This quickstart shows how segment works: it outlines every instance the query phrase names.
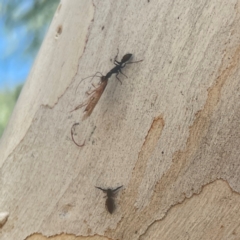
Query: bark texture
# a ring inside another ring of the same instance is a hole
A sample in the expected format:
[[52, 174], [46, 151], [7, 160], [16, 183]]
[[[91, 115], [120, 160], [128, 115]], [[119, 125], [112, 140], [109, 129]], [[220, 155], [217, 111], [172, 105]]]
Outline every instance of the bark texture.
[[[110, 1], [66, 0], [60, 3], [46, 37], [0, 144], [0, 157], [1, 185], [0, 212], [9, 212], [9, 217], [0, 230], [0, 239], [44, 240], [48, 237], [52, 240], [109, 239], [130, 240], [167, 239], [240, 239], [240, 107], [240, 0], [181, 0]], [[102, 96], [90, 117], [82, 121], [83, 109], [71, 112], [74, 108], [87, 99], [86, 93], [92, 86], [90, 80], [80, 81], [98, 71], [105, 75], [114, 67], [113, 60], [119, 48], [119, 61], [125, 53], [133, 53], [133, 61], [145, 60], [139, 63], [126, 65], [123, 71], [129, 78], [119, 75], [123, 85], [112, 76]], [[123, 185], [115, 198], [116, 210], [112, 215], [106, 211], [103, 193], [94, 186], [113, 189]], [[85, 147], [79, 148], [73, 143], [71, 137], [71, 126], [78, 121], [74, 131], [74, 138], [80, 144], [85, 141]]]

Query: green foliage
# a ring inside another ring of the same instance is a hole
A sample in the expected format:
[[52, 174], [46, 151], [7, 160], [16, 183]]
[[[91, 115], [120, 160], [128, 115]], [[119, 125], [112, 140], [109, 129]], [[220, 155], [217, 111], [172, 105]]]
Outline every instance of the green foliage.
[[21, 91], [22, 87], [22, 85], [18, 85], [14, 90], [10, 91], [11, 90], [4, 91], [0, 91], [0, 130], [0, 138], [10, 117], [15, 104]]
[[5, 24], [6, 31], [13, 28], [20, 27], [24, 27], [28, 31], [28, 35], [32, 36], [30, 39], [30, 43], [26, 49], [26, 53], [31, 54], [36, 54], [42, 42], [45, 32], [51, 21], [55, 11], [58, 5], [60, 0], [29, 0], [25, 1], [13, 0], [3, 0], [0, 4], [0, 13], [4, 20]]
[[[4, 29], [6, 34], [10, 34], [14, 29], [25, 29], [27, 34], [27, 38], [30, 43], [19, 46], [17, 46], [21, 48], [31, 57], [35, 56], [41, 44], [44, 37], [46, 31], [51, 21], [60, 0], [27, 0], [23, 1], [15, 0], [2, 0], [0, 3], [0, 13], [1, 17], [4, 22]], [[22, 87], [23, 86], [18, 86], [13, 90], [0, 90], [0, 138], [2, 134], [7, 123], [9, 119]], [[5, 81], [2, 78], [1, 81]], [[24, 59], [22, 62], [24, 63]]]

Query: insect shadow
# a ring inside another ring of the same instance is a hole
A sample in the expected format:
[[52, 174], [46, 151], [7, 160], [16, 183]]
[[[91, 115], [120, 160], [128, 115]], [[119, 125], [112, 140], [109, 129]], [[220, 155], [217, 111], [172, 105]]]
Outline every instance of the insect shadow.
[[92, 76], [87, 77], [81, 80], [79, 84], [84, 80], [91, 77], [93, 79], [94, 77], [98, 77], [101, 79], [100, 80], [96, 87], [93, 83], [92, 86], [95, 88], [91, 91], [86, 92], [89, 97], [86, 101], [82, 103], [72, 110], [70, 112], [76, 111], [77, 110], [85, 106], [83, 118], [82, 120], [84, 120], [90, 116], [98, 102], [102, 95], [108, 83], [109, 78], [114, 74], [116, 74], [116, 77], [120, 82], [122, 84], [121, 80], [118, 77], [119, 73], [120, 73], [126, 77], [127, 77], [122, 71], [122, 70], [126, 65], [127, 64], [137, 63], [142, 61], [144, 60], [141, 60], [133, 62], [127, 62], [131, 59], [132, 55], [131, 53], [125, 54], [122, 58], [120, 62], [116, 60], [118, 55], [118, 52], [114, 60], [115, 67], [110, 70], [104, 77], [101, 72], [97, 72]]
[[98, 187], [94, 186], [97, 188], [101, 190], [105, 193], [106, 193], [106, 196], [104, 197], [107, 197], [105, 204], [107, 211], [111, 214], [113, 213], [116, 208], [115, 202], [114, 201], [114, 197], [115, 197], [117, 192], [122, 186], [115, 188], [117, 189], [113, 189], [107, 188], [109, 189], [104, 189], [100, 187]]

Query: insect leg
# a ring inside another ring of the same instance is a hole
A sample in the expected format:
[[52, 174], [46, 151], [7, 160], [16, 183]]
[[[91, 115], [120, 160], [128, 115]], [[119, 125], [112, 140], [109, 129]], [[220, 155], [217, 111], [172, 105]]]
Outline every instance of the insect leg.
[[121, 70], [120, 68], [119, 71], [119, 72], [127, 78], [128, 78]]
[[114, 63], [117, 62], [119, 64], [121, 64], [117, 61], [116, 60], [118, 56], [119, 50], [117, 47], [117, 54], [114, 59]]
[[116, 77], [121, 84], [122, 84], [122, 81], [118, 78], [119, 72], [116, 74]]

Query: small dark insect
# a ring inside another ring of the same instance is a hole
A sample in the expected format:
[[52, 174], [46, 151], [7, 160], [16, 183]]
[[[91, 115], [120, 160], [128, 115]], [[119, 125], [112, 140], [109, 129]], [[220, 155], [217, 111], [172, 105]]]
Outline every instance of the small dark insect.
[[132, 56], [133, 55], [129, 53], [124, 55], [121, 60], [120, 62], [116, 60], [118, 55], [119, 50], [117, 49], [118, 50], [117, 54], [114, 59], [114, 63], [116, 66], [109, 71], [106, 75], [106, 78], [110, 78], [112, 74], [116, 74], [116, 77], [120, 82], [122, 84], [121, 80], [118, 78], [118, 74], [120, 73], [126, 77], [128, 77], [120, 70], [125, 67], [127, 63], [128, 64], [137, 63], [142, 61], [144, 60], [141, 60], [133, 62], [128, 62]]
[[72, 141], [79, 147], [83, 147], [85, 144], [85, 140], [83, 144], [81, 144], [81, 145], [76, 142], [73, 136], [74, 132], [73, 134], [73, 127], [76, 127], [74, 126], [79, 125], [79, 123], [76, 123], [72, 125], [71, 132]]
[[[122, 83], [120, 79], [118, 78], [118, 74], [120, 73], [127, 77], [126, 75], [122, 73], [121, 69], [125, 67], [127, 65], [125, 64], [137, 63], [142, 61], [144, 60], [140, 60], [135, 62], [128, 62], [132, 56], [132, 54], [128, 53], [123, 56], [121, 61], [119, 62], [116, 60], [118, 55], [118, 52], [116, 56], [114, 59], [114, 63], [116, 66], [109, 71], [106, 75], [107, 76], [102, 75], [99, 71], [92, 76], [92, 80], [95, 77], [99, 77], [100, 81], [96, 87], [92, 84], [95, 89], [90, 92], [86, 93], [91, 96], [83, 103], [79, 105], [74, 109], [71, 112], [83, 107], [86, 106], [85, 111], [84, 109], [85, 115], [84, 113], [83, 120], [84, 120], [91, 115], [92, 112], [97, 104], [105, 89], [108, 83], [108, 79], [113, 75], [111, 74], [116, 74], [116, 78]], [[79, 84], [84, 80], [88, 78], [90, 77], [88, 77], [83, 79], [82, 80]], [[101, 76], [96, 75], [101, 74]]]
[[105, 204], [106, 208], [111, 215], [114, 211], [116, 207], [115, 205], [114, 198], [116, 194], [117, 190], [118, 190], [123, 186], [119, 186], [121, 187], [117, 187], [116, 189], [112, 189], [114, 190], [107, 188], [109, 189], [104, 189], [100, 187], [95, 187], [101, 190], [108, 195], [106, 195], [107, 198]]

